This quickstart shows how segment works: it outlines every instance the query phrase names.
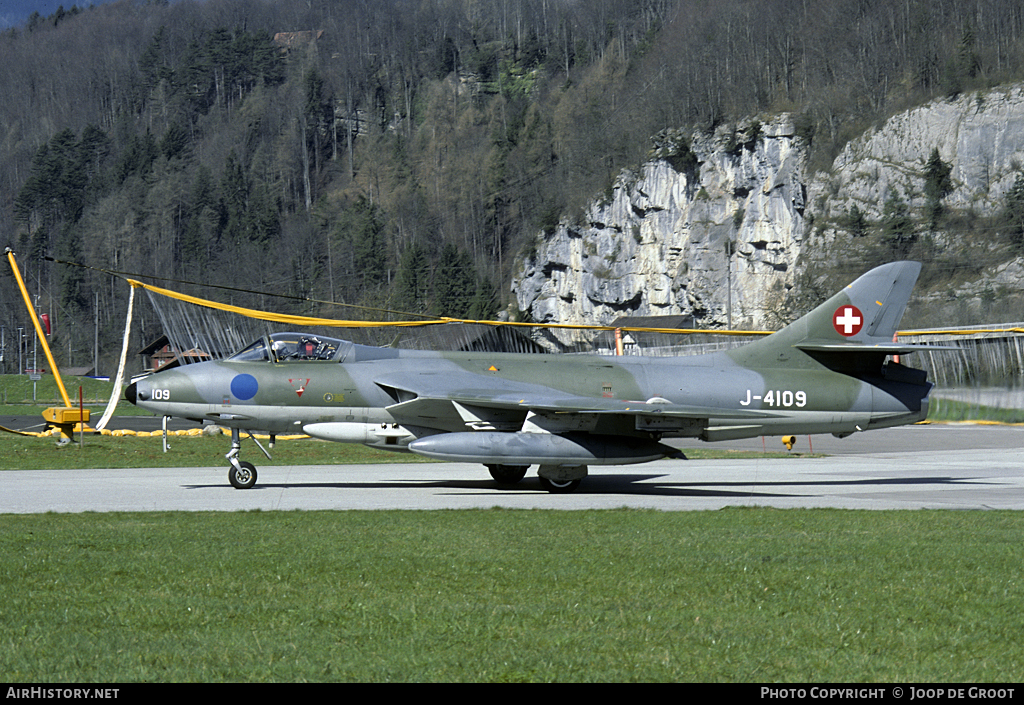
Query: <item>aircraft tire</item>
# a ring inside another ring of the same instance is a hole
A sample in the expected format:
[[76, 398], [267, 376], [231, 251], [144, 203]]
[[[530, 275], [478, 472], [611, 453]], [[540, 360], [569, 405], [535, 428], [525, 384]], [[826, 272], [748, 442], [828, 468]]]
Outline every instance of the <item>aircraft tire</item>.
[[245, 461], [239, 462], [240, 470], [232, 465], [229, 469], [228, 476], [229, 481], [232, 486], [237, 489], [249, 489], [256, 483], [257, 477], [256, 467], [252, 464]]
[[515, 484], [519, 482], [524, 478], [529, 466], [520, 466], [493, 464], [487, 466], [492, 478], [500, 484]]
[[582, 478], [564, 481], [554, 481], [539, 475], [538, 478], [543, 488], [551, 493], [570, 493], [576, 490], [582, 481]]

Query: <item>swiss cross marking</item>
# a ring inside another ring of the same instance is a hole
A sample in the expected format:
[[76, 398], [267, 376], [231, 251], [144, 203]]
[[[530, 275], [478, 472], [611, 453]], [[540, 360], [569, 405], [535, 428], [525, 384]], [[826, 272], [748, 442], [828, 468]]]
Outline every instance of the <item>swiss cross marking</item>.
[[862, 330], [864, 318], [860, 310], [856, 307], [851, 305], [841, 306], [833, 315], [833, 324], [836, 331], [842, 335], [847, 337], [855, 335]]

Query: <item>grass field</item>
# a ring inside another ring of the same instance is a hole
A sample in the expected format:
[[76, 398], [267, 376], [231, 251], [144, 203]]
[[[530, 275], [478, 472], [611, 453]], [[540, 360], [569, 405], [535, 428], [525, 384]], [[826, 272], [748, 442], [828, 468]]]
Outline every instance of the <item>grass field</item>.
[[[170, 451], [164, 454], [161, 437], [122, 437], [86, 434], [84, 447], [76, 443], [59, 448], [54, 439], [4, 434], [0, 442], [0, 470], [45, 469], [187, 467], [227, 466], [225, 455], [230, 447], [230, 437], [226, 435], [169, 438]], [[405, 462], [434, 462], [410, 453], [396, 454], [353, 444], [332, 443], [310, 439], [280, 440], [270, 452], [273, 460], [268, 460], [250, 440], [243, 440], [244, 457], [260, 466], [279, 465], [324, 465]]]
[[771, 510], [745, 509], [685, 513], [625, 510], [572, 512], [521, 511], [189, 513], [0, 516], [0, 673], [7, 682], [252, 681], [583, 681], [1012, 682], [1024, 679], [1024, 587], [1019, 566], [1024, 517], [1012, 512]]
[[1003, 423], [1010, 424], [1024, 424], [1024, 409], [993, 407], [940, 398], [934, 398], [930, 400], [929, 411], [929, 420], [938, 421]]
[[[0, 375], [0, 413], [15, 415], [35, 415], [41, 413], [44, 408], [54, 406], [64, 406], [54, 375], [44, 373], [38, 382], [33, 383], [27, 375]], [[81, 386], [83, 402], [95, 413], [100, 414], [109, 400], [113, 387], [112, 383], [85, 377], [61, 376], [73, 405], [77, 405]], [[149, 414], [138, 409], [126, 401], [121, 401], [118, 406], [117, 415]]]

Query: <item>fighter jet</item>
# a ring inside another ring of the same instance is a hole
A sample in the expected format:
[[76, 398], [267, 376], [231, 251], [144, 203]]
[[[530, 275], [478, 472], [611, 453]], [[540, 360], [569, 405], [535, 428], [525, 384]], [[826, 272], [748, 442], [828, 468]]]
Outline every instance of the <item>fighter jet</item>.
[[315, 438], [407, 452], [446, 461], [484, 464], [498, 484], [516, 484], [534, 464], [543, 487], [552, 492], [575, 491], [592, 466], [642, 463], [682, 454], [662, 440], [684, 438], [717, 441], [771, 435], [832, 433], [840, 438], [856, 432], [924, 421], [931, 387], [925, 372], [897, 362], [894, 356], [933, 347], [894, 342], [894, 335], [922, 266], [916, 262], [895, 262], [871, 270], [811, 312], [780, 331], [733, 350], [689, 357], [663, 357], [419, 351], [372, 347], [312, 334], [286, 333], [262, 337], [227, 359], [187, 365], [154, 373], [125, 389], [128, 401], [155, 414], [217, 424], [231, 429], [228, 480], [236, 489], [252, 488], [258, 476], [254, 464], [240, 460], [241, 432], [275, 435], [303, 433]]

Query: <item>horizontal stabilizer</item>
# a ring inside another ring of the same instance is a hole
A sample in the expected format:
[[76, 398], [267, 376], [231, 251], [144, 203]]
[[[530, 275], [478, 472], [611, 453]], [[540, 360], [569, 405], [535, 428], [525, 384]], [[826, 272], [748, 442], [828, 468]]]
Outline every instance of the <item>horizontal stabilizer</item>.
[[897, 342], [887, 343], [852, 343], [809, 340], [795, 345], [796, 348], [809, 352], [868, 353], [876, 353], [897, 355], [923, 351], [941, 351], [958, 350], [958, 346], [904, 343]]

